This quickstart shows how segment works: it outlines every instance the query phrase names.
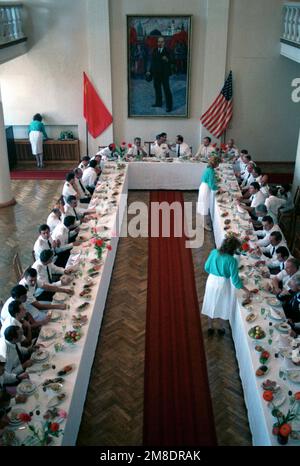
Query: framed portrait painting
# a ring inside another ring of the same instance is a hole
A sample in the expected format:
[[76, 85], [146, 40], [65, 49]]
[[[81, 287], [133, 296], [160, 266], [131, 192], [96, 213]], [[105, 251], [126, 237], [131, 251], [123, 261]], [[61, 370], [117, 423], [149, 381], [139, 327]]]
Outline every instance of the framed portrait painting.
[[188, 118], [190, 63], [191, 23], [191, 16], [135, 16], [127, 15], [128, 55], [128, 117], [173, 117]]

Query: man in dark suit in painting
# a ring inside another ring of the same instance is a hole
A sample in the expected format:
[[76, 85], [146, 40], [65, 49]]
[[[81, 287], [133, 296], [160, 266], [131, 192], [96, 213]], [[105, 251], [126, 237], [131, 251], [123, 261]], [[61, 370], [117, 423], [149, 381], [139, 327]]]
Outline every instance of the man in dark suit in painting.
[[173, 108], [173, 100], [172, 95], [169, 84], [169, 78], [171, 74], [171, 59], [170, 54], [167, 50], [165, 46], [165, 41], [163, 37], [159, 37], [157, 41], [157, 48], [153, 50], [150, 72], [153, 79], [154, 88], [155, 92], [155, 102], [151, 107], [162, 107], [162, 89], [163, 87], [166, 105], [166, 112], [171, 112]]

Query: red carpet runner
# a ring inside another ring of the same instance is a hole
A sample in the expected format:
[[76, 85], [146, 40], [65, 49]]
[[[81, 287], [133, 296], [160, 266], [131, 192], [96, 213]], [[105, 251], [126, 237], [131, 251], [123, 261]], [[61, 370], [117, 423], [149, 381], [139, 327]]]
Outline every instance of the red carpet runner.
[[13, 170], [10, 174], [12, 180], [18, 180], [23, 179], [32, 180], [36, 179], [57, 180], [64, 180], [65, 178], [66, 173], [67, 173], [71, 170], [69, 169], [59, 170], [38, 169], [34, 170]]
[[[172, 236], [173, 227], [171, 224], [171, 238], [149, 238], [147, 317], [146, 324], [145, 380], [144, 393], [144, 445], [161, 446], [216, 446], [216, 437], [207, 374], [206, 363], [201, 330], [191, 251], [185, 247], [185, 239]], [[161, 191], [150, 193], [150, 202], [183, 202], [182, 193]], [[150, 217], [150, 228], [153, 221]]]

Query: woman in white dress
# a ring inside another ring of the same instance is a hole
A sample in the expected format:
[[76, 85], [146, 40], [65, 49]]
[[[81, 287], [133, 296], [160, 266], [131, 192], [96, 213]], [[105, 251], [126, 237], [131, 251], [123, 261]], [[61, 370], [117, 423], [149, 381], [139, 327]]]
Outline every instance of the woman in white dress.
[[217, 191], [218, 187], [216, 181], [215, 170], [219, 165], [221, 161], [219, 157], [215, 156], [210, 156], [207, 166], [202, 176], [200, 185], [199, 190], [197, 206], [197, 213], [201, 215], [203, 218], [204, 229], [208, 231], [213, 231], [209, 224], [209, 213], [210, 199], [211, 191]]
[[214, 331], [213, 324], [213, 319], [220, 319], [220, 325], [218, 329], [219, 335], [224, 335], [225, 331], [222, 321], [231, 319], [230, 318], [234, 303], [234, 295], [231, 283], [238, 289], [243, 289], [249, 297], [250, 292], [243, 284], [239, 276], [238, 269], [238, 263], [234, 255], [241, 245], [240, 241], [235, 236], [229, 236], [224, 239], [220, 248], [212, 250], [205, 264], [205, 271], [210, 274], [207, 280], [202, 310], [202, 314], [208, 316], [209, 324], [208, 335], [213, 335]]
[[33, 119], [29, 126], [28, 133], [29, 131], [29, 139], [31, 144], [32, 154], [35, 156], [38, 168], [43, 168], [43, 138], [48, 139], [45, 129], [44, 125], [42, 122], [42, 116], [38, 113], [33, 116]]

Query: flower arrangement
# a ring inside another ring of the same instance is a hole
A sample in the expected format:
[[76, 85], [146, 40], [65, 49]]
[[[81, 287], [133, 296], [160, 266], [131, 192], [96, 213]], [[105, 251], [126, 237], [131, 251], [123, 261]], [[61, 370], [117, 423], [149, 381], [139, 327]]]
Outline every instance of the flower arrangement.
[[[38, 441], [41, 446], [46, 446], [50, 444], [52, 440], [52, 436], [58, 438], [60, 434], [64, 433], [62, 428], [61, 430], [59, 423], [48, 420], [42, 423], [40, 428], [30, 423], [32, 419], [31, 413], [29, 414], [24, 412], [24, 413], [19, 414], [19, 418], [22, 422], [27, 423], [28, 427], [32, 433], [32, 437]], [[58, 410], [57, 414], [60, 418], [64, 419], [67, 417], [67, 413], [63, 410]]]
[[298, 410], [300, 399], [300, 392], [292, 393], [291, 391], [289, 392], [290, 400], [290, 407], [287, 414], [282, 413], [273, 403], [274, 397], [274, 391], [275, 387], [270, 387], [268, 390], [264, 390], [263, 395], [263, 399], [268, 402], [272, 410], [272, 416], [278, 420], [273, 424], [272, 434], [277, 436], [277, 440], [279, 444], [283, 445], [288, 443], [289, 436], [295, 439], [299, 439], [300, 437], [299, 433], [292, 430], [291, 422], [298, 417]]
[[91, 240], [91, 244], [93, 244], [97, 255], [97, 258], [100, 259], [102, 258], [103, 251], [106, 249], [111, 252], [112, 248], [110, 244], [106, 244], [104, 240], [100, 237], [97, 235], [95, 235]]
[[127, 144], [124, 140], [123, 142], [121, 142], [120, 146], [115, 147], [115, 151], [122, 160], [125, 156], [127, 151]]

